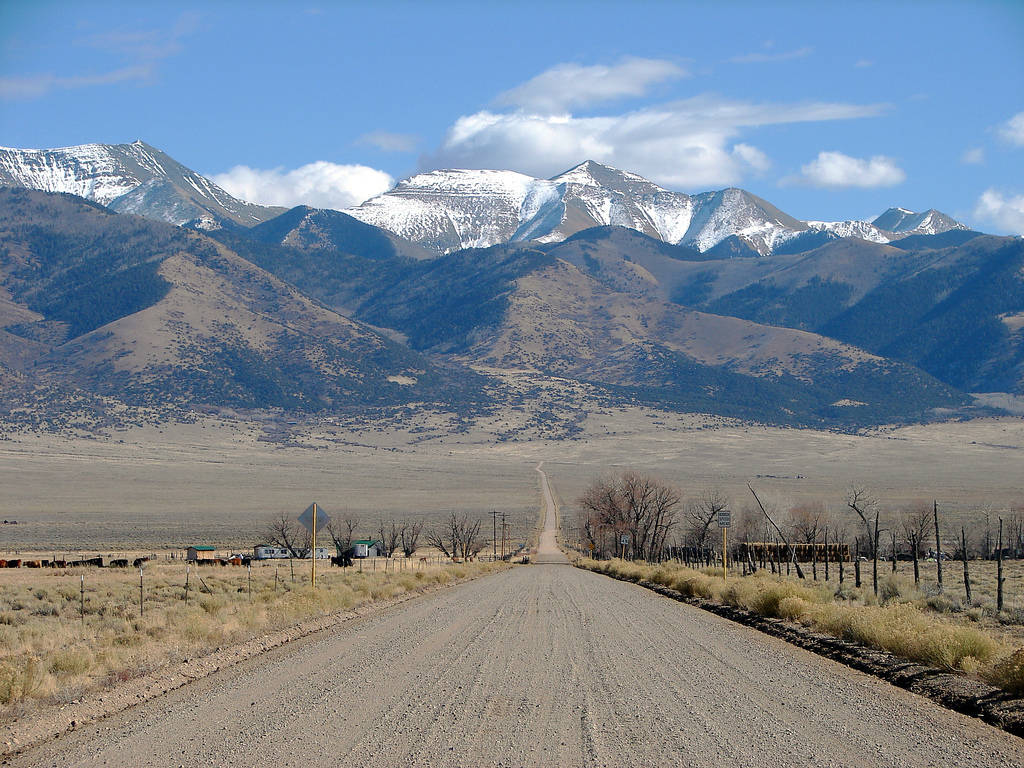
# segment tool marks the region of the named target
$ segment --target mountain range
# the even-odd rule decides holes
[[[802,222],[741,189],[690,196],[661,189],[638,176],[589,162],[547,181],[505,171],[440,171],[415,177],[345,213],[302,206],[286,211],[241,202],[150,146],[136,144],[0,152],[0,258],[0,387],[25,393],[47,387],[139,406],[163,403],[323,412],[434,402],[464,413],[492,407],[500,399],[501,373],[528,372],[594,386],[611,398],[772,423],[847,428],[924,418],[930,413],[971,413],[972,393],[1024,394],[1024,241],[975,233],[941,213],[890,209],[872,222]]]

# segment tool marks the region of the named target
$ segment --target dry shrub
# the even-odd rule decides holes
[[[70,649],[63,651],[59,651],[51,656],[47,664],[47,671],[57,677],[66,676],[82,675],[88,672],[93,666],[92,656],[86,649]]]
[[[982,676],[985,681],[1014,695],[1024,696],[1024,648],[1017,650],[1007,657],[997,662],[990,668],[982,672]]]
[[[810,609],[810,603],[798,596],[788,596],[780,600],[776,607],[777,617],[789,621],[799,622],[807,626],[812,626],[814,622]]]
[[[704,574],[692,572],[683,572],[669,585],[674,589],[686,596],[697,597],[705,599],[714,599],[716,591],[714,587],[712,578]]]
[[[36,694],[41,686],[41,677],[38,660],[32,657],[3,662],[0,666],[0,704],[9,705],[22,701]]]
[[[779,618],[786,618],[780,614],[780,607],[783,601],[789,598],[798,598],[806,603],[819,602],[812,591],[793,582],[781,581],[765,581],[760,586],[746,607],[758,614],[765,616]]]

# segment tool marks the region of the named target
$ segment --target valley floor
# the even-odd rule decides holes
[[[553,440],[530,414],[536,409],[511,407],[476,422],[429,411],[377,419],[292,422],[271,419],[199,417],[193,424],[172,421],[76,436],[10,429],[0,441],[0,523],[0,552],[179,549],[195,543],[247,549],[257,543],[270,520],[283,512],[298,514],[315,500],[333,517],[358,517],[365,536],[374,535],[381,521],[425,519],[429,525],[455,513],[490,518],[493,510],[507,515],[517,541],[531,538],[540,509],[535,468],[542,460],[568,521],[576,498],[593,479],[610,470],[628,466],[657,475],[680,490],[685,501],[716,485],[728,494],[734,511],[753,504],[748,482],[765,502],[781,507],[822,500],[835,518],[854,523],[843,502],[850,483],[865,485],[886,508],[936,500],[950,525],[989,524],[1024,502],[1020,470],[1024,456],[1024,419],[1000,418],[912,426],[857,435],[747,425],[715,417],[598,405],[577,412],[574,431]]]

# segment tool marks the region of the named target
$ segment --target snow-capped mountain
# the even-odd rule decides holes
[[[516,241],[560,242],[577,232],[594,226],[615,225],[633,229],[663,241],[723,255],[769,254],[780,250],[801,251],[843,236],[883,243],[915,234],[934,234],[966,227],[933,209],[920,214],[893,207],[873,221],[799,221],[745,190],[732,188],[693,195],[666,190],[635,174],[588,161],[552,179],[538,179],[512,171],[488,170],[440,170],[413,176],[385,193],[344,211],[358,220],[384,229],[437,254]],[[249,228],[282,214],[284,209],[243,202],[155,148],[138,141],[131,144],[93,144],[51,150],[0,149],[0,184],[79,195],[116,210],[200,229]]]
[[[355,218],[390,231],[440,253],[513,241],[560,242],[576,232],[593,226],[616,225],[634,229],[672,244],[682,244],[705,252],[730,238],[745,249],[765,255],[803,234],[860,238],[883,243],[912,234],[933,234],[964,226],[935,210],[920,214],[892,208],[873,222],[806,222],[795,219],[747,191],[734,188],[692,196],[666,190],[637,175],[588,161],[550,180],[536,179],[511,171],[439,170],[411,177],[392,190],[346,211]]]
[[[226,225],[248,227],[280,214],[284,209],[253,204],[235,198],[207,179],[177,162],[164,153],[140,141],[129,144],[92,144],[56,149],[22,149],[0,148],[0,184],[74,194],[121,212],[132,213],[179,225],[189,223],[200,228],[215,228]]]

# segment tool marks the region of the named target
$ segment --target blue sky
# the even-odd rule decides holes
[[[446,167],[502,168],[549,178],[589,158],[640,174],[665,187],[691,193],[738,185],[802,220],[870,219],[891,206],[941,210],[976,228],[995,233],[1024,233],[1024,2],[728,2],[632,2],[304,1],[47,2],[0,0],[0,146],[39,148],[143,140],[244,198],[265,203],[345,208],[416,172]]]

